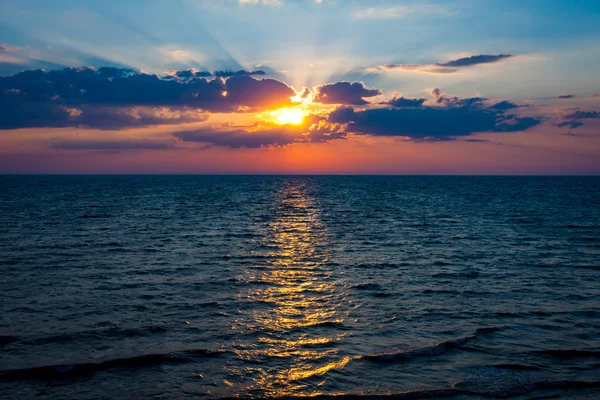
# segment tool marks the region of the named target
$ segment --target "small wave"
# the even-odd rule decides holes
[[[381,286],[379,284],[371,283],[362,283],[364,284],[359,284],[352,286],[352,288],[360,290],[376,290],[381,289]]]
[[[498,369],[504,369],[522,371],[538,371],[541,369],[536,366],[523,364],[496,364],[492,367]]]
[[[431,276],[434,278],[457,279],[467,278],[474,279],[479,277],[480,276],[480,272],[476,271],[466,271],[464,272],[456,272],[454,273],[444,272],[437,273]]]
[[[593,270],[600,271],[600,265],[571,265],[567,266],[563,266],[567,268],[588,269]]]
[[[14,336],[10,336],[4,335],[5,336],[0,336],[0,346],[2,346],[10,344],[19,341],[19,338]]]
[[[479,335],[495,332],[501,329],[501,327],[483,327],[475,330],[474,334],[438,343],[434,345],[418,348],[413,348],[405,350],[397,350],[390,352],[381,352],[363,356],[364,359],[375,361],[381,361],[386,362],[407,360],[414,357],[427,356],[434,356],[443,354],[453,349],[462,348],[465,344],[474,339]]]
[[[387,263],[367,264],[361,263],[356,266],[356,268],[367,269],[379,269],[394,268],[398,268],[398,264]]]
[[[227,233],[223,236],[227,237],[240,238],[246,238],[257,237],[258,235],[251,233]]]
[[[16,343],[23,345],[41,345],[51,343],[75,341],[85,341],[96,338],[109,338],[132,337],[139,337],[152,335],[168,331],[166,327],[158,325],[146,326],[136,328],[122,328],[114,327],[102,330],[74,332],[69,334],[55,335],[36,337],[6,337],[12,339],[5,344]],[[0,338],[0,344],[4,344],[2,340]]]
[[[382,361],[386,362],[390,361],[405,360],[420,356],[434,356],[442,354],[452,349],[459,348],[474,338],[474,336],[468,336],[443,342],[430,346],[419,348],[404,350],[399,350],[391,352],[382,352],[364,356],[365,359],[375,361]]]
[[[442,388],[420,389],[402,392],[388,392],[379,394],[369,393],[351,393],[321,394],[310,396],[310,399],[319,400],[344,400],[348,399],[365,400],[389,399],[400,400],[429,399],[449,398],[459,396],[494,398],[508,398],[526,395],[536,391],[549,390],[587,390],[600,388],[600,381],[589,381],[557,380],[555,381],[532,381],[520,382],[512,385],[499,388],[494,386],[490,387],[464,387],[462,382],[457,384],[450,388]],[[299,400],[306,399],[304,396],[287,396],[283,397],[270,397],[274,399]],[[223,397],[219,400],[232,400],[239,399],[239,397]]]
[[[151,367],[156,365],[186,363],[194,361],[195,358],[214,357],[223,352],[221,351],[212,351],[204,349],[191,349],[173,353],[168,353],[146,354],[122,358],[112,359],[96,362],[91,362],[55,365],[0,371],[0,379],[17,380],[47,380],[73,378],[88,376],[101,371],[117,368],[134,368]]]
[[[290,331],[300,331],[311,328],[329,328],[341,330],[347,330],[347,327],[340,321],[325,321],[312,323],[306,325],[295,327],[290,329]]]
[[[555,349],[551,350],[542,350],[534,351],[534,353],[548,356],[556,358],[600,358],[600,350],[590,350],[568,349]]]

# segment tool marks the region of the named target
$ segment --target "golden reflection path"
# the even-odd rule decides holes
[[[268,222],[261,226],[261,246],[266,250],[257,255],[263,260],[244,271],[250,289],[240,296],[246,296],[247,309],[240,310],[241,316],[234,321],[233,329],[241,335],[232,348],[242,362],[228,367],[229,374],[239,384],[229,382],[236,393],[253,393],[268,396],[303,395],[321,394],[320,388],[325,384],[325,374],[334,369],[342,369],[351,359],[340,354],[337,343],[345,334],[343,330],[344,314],[339,308],[344,296],[329,266],[330,252],[327,229],[321,218],[321,210],[314,197],[310,195],[310,183],[300,178],[282,181],[282,188],[273,194],[276,203]]]

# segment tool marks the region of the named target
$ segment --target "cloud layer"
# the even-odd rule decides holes
[[[0,129],[12,129],[28,127],[42,127],[83,126],[115,129],[121,127],[189,122],[206,119],[197,111],[222,112],[249,111],[288,105],[295,91],[284,83],[271,79],[257,80],[245,73],[233,73],[223,80],[224,72],[214,73],[215,79],[191,76],[191,71],[178,71],[172,75],[163,78],[126,69],[112,68],[93,69],[89,68],[54,70],[55,71],[31,70],[14,75],[0,78],[0,106],[3,111],[0,115]]]
[[[399,70],[410,72],[417,72],[435,74],[451,74],[459,72],[460,69],[485,64],[497,63],[506,59],[514,57],[514,55],[508,54],[497,54],[495,55],[475,55],[468,57],[460,58],[445,62],[440,62],[432,64],[385,64],[374,67],[367,68],[366,72],[377,73]]]
[[[316,93],[313,101],[318,103],[327,104],[363,105],[368,104],[368,101],[364,99],[372,97],[382,94],[383,92],[377,89],[368,88],[361,82],[338,82],[336,83],[323,85],[316,88]]]
[[[523,116],[522,107],[529,106],[507,100],[493,101],[483,97],[460,97],[447,94],[438,88],[430,89],[430,99],[423,97],[411,98],[395,93],[385,101],[376,98],[385,94],[382,90],[365,86],[363,82],[334,82],[297,92],[286,83],[273,79],[256,79],[252,75],[264,75],[263,71],[198,71],[193,69],[169,72],[164,76],[151,75],[131,70],[111,68],[71,68],[51,71],[31,70],[14,75],[0,78],[0,130],[39,127],[71,127],[113,130],[161,125],[173,126],[168,141],[73,139],[52,141],[48,147],[64,150],[129,150],[142,149],[151,150],[170,149],[189,143],[236,148],[254,148],[312,142],[324,142],[346,138],[353,135],[400,137],[413,141],[433,141],[450,140],[485,132],[519,132],[538,126],[545,119],[540,116]],[[302,123],[296,125],[261,117],[267,110],[293,106],[292,99],[309,104],[302,112],[307,114]],[[574,109],[562,114],[554,126],[573,129],[582,126],[586,121],[600,119],[600,112]],[[257,118],[246,124],[217,123],[185,129],[179,125],[206,122],[212,113],[244,113]],[[494,56],[473,56],[435,65],[441,68],[461,68],[479,64],[496,62],[511,56],[502,54]]]
[[[427,141],[452,140],[460,136],[466,136],[481,132],[513,132],[526,130],[541,123],[540,119],[525,117],[518,117],[512,114],[506,114],[503,107],[498,108],[497,103],[491,106],[485,106],[483,97],[461,98],[444,94],[441,90],[436,88],[431,91],[436,106],[423,106],[425,99],[409,99],[401,97],[395,97],[382,104],[389,104],[395,108],[376,108],[358,111],[349,107],[341,107],[329,114],[329,119],[332,123],[345,124],[347,132],[364,135],[405,137],[411,140]]]

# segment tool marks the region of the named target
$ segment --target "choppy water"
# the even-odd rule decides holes
[[[323,395],[392,396],[399,398],[482,398],[498,396],[522,398],[598,398],[600,394],[600,178],[433,177],[148,177],[0,176],[0,392],[3,399],[48,398],[201,398]]]

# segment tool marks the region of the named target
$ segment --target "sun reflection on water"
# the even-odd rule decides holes
[[[264,261],[247,269],[245,278],[250,283],[251,289],[243,295],[248,297],[251,308],[241,311],[241,317],[234,321],[233,329],[243,336],[234,346],[234,351],[244,363],[229,367],[229,374],[249,381],[241,389],[246,392],[255,392],[270,396],[283,396],[293,394],[315,395],[320,393],[320,387],[324,382],[323,375],[332,370],[343,368],[351,358],[339,354],[336,342],[344,337],[343,327],[344,317],[339,306],[344,297],[327,263],[330,257],[327,228],[321,219],[321,211],[310,191],[308,184],[300,179],[286,181],[278,192],[274,193],[276,205],[267,223],[261,227],[262,247],[266,249],[261,255]]]

